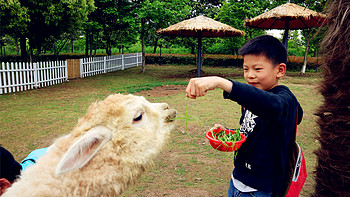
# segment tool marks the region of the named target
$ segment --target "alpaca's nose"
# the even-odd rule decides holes
[[[167,115],[166,120],[170,122],[175,120],[177,113],[178,112],[174,109],[169,109],[168,116]]]

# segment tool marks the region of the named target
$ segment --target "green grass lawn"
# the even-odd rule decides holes
[[[120,93],[126,94],[131,93],[137,94],[142,90],[149,90],[156,86],[164,84],[186,85],[190,78],[170,77],[188,73],[195,66],[167,66],[147,65],[145,74],[140,74],[141,68],[139,67],[129,69],[71,81],[58,85],[29,91],[0,95],[0,144],[14,154],[15,158],[20,161],[35,149],[49,146],[54,139],[70,132],[77,122],[78,118],[82,117],[91,103],[106,98],[109,94]],[[178,111],[177,125],[164,149],[155,161],[153,166],[145,173],[135,186],[130,188],[123,196],[177,196],[187,196],[226,196],[231,172],[233,168],[232,155],[214,150],[209,144],[204,134],[214,123],[220,123],[230,128],[239,128],[240,106],[234,102],[222,99],[222,91],[218,89],[208,92],[208,95],[194,100],[186,99],[184,91],[176,94],[155,97],[144,95],[150,102],[165,102]],[[316,158],[314,151],[319,147],[319,143],[314,139],[318,131],[318,126],[315,122],[317,117],[312,115],[322,102],[322,98],[317,89],[320,79],[320,73],[312,73],[306,76],[301,76],[296,73],[289,73],[281,80],[281,84],[287,85],[299,100],[304,110],[304,118],[298,129],[297,139],[303,149],[307,164],[308,172],[308,177],[301,196],[308,196],[313,191],[314,181],[314,172],[316,164]],[[207,75],[232,74],[234,80],[244,82],[241,69],[203,67]],[[184,119],[187,113],[187,120]]]

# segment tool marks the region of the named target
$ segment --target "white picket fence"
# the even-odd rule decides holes
[[[16,62],[6,63],[2,62],[0,69],[0,94],[16,92],[49,86],[65,82],[68,78],[67,69],[67,61],[55,61],[53,62],[48,62],[26,63],[22,63]]]
[[[80,77],[82,78],[99,74],[104,73],[113,72],[119,70],[124,70],[124,69],[133,67],[138,66],[142,64],[142,53],[135,53],[131,54],[126,54],[109,56],[97,57],[86,58],[80,59]]]
[[[0,94],[3,94],[28,90],[36,88],[39,88],[62,83],[68,80],[68,70],[67,61],[55,61],[53,62],[22,63],[16,62],[6,63],[2,62],[0,69]],[[131,54],[127,54],[110,56],[86,58],[80,59],[80,77],[83,78],[103,73],[112,72],[141,65],[142,63],[142,53],[135,53]]]

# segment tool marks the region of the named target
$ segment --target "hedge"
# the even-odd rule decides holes
[[[155,54],[146,54],[146,64],[172,65],[196,65],[196,56],[193,54],[161,54],[163,55]],[[202,66],[219,67],[236,67],[240,68],[243,64],[243,60],[241,56],[234,55],[212,54],[206,54],[205,53]],[[77,59],[84,58],[86,54],[60,54],[59,56],[53,55],[46,55],[41,55],[35,58],[37,62],[38,61],[51,61],[71,59]],[[289,56],[287,62],[287,66],[288,70],[301,70],[303,63],[303,57]],[[307,67],[308,70],[316,70],[319,68],[321,60],[313,57],[309,57]],[[0,62],[20,62],[21,60],[20,55],[6,55],[1,57]],[[102,53],[101,54],[97,54],[94,56],[105,56],[107,55]]]
[[[195,55],[191,55],[185,54],[184,55],[178,54],[165,54],[160,56],[159,54],[146,54],[146,64],[175,65],[196,65],[196,59]],[[209,55],[204,55],[204,60],[202,66],[220,67],[234,67],[241,68],[243,64],[242,56],[230,55],[213,55],[207,54]],[[300,57],[290,56],[287,60],[287,70],[300,71],[302,67],[304,58]],[[320,65],[320,60],[317,62],[316,58],[308,57],[307,70],[315,70],[319,69]]]

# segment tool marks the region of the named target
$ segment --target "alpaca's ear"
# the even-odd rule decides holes
[[[78,169],[82,167],[87,164],[100,149],[102,146],[110,140],[112,135],[110,129],[102,126],[98,126],[93,128],[88,131],[77,141],[72,145],[64,155],[58,164],[56,170],[56,175],[58,175],[71,171]]]

